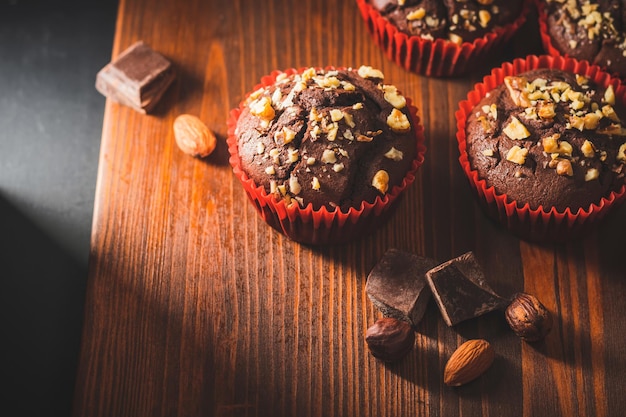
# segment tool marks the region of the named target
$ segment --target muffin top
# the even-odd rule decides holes
[[[521,14],[523,0],[376,0],[366,0],[401,31],[413,35],[432,40],[439,38],[447,39],[460,45],[464,42],[470,42],[497,28],[512,22]]]
[[[383,83],[384,77],[382,72],[367,66],[362,66],[357,70],[323,70],[310,68],[298,74],[279,73],[274,84],[257,90],[250,95],[245,102],[235,130],[242,169],[256,184],[290,204],[296,202],[302,207],[312,204],[314,209],[339,207],[344,211],[351,207],[359,207],[362,201],[373,202],[377,196],[383,196],[404,179],[417,155],[416,133],[405,99],[394,86]]]
[[[626,1],[622,0],[599,1],[595,0],[544,0],[545,8],[547,15],[547,27],[553,46],[562,53],[578,59],[584,59],[606,68],[611,72],[618,73],[622,76],[626,76],[626,39],[624,35],[626,14]]]
[[[533,210],[542,206],[547,210],[553,207],[562,212],[568,207],[574,212],[579,208],[588,209],[591,203],[598,203],[612,191],[619,189],[625,183],[626,137],[621,109],[617,108],[614,87],[601,88],[583,76],[559,70],[541,69],[505,77],[504,83],[486,95],[473,110],[467,120],[466,131],[467,152],[471,168],[499,193],[506,194],[521,205],[528,203]]]

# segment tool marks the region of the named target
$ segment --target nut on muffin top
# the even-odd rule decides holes
[[[473,110],[467,121],[466,132],[467,150],[471,168],[477,171],[479,176],[500,193],[506,194],[521,205],[528,203],[533,210],[542,206],[547,210],[553,207],[560,211],[570,208],[575,213],[579,208],[588,209],[591,203],[598,203],[612,191],[616,191],[625,183],[626,133],[621,107],[616,102],[614,87],[601,88],[583,76],[556,69],[541,69],[505,77],[504,83],[486,95]]]
[[[357,69],[328,70],[309,68],[297,74],[280,73],[273,84],[256,90],[246,99],[235,130],[242,168],[255,183],[290,204],[296,203],[303,207],[312,204],[314,209],[339,207],[344,210],[359,206],[364,201],[371,202],[391,191],[392,187],[401,184],[417,155],[417,139],[406,99],[393,85],[385,84],[383,72],[365,65]]]
[[[432,40],[439,38],[446,39],[460,45],[464,42],[470,42],[497,28],[512,22],[521,14],[523,0],[368,0],[368,2],[401,31],[413,35]]]

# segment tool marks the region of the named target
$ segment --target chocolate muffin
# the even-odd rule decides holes
[[[486,95],[474,108],[467,118],[466,129],[467,154],[471,168],[500,194],[505,194],[520,207],[528,203],[531,209],[549,210],[554,207],[561,213],[569,208],[574,214],[580,209],[587,210],[591,204],[596,204],[611,192],[619,190],[625,184],[626,132],[623,126],[623,111],[616,102],[614,87],[601,88],[585,77],[558,69],[538,69],[503,78],[505,82]]]
[[[311,68],[295,74],[282,73],[276,77],[276,81],[253,92],[244,103],[234,131],[241,168],[255,184],[264,187],[266,193],[274,195],[289,205],[296,204],[303,208],[311,205],[315,210],[324,207],[332,211],[337,207],[344,211],[384,196],[403,181],[416,159],[418,151],[415,127],[406,100],[393,85],[384,84],[383,72],[363,65],[360,69],[324,70]]]
[[[368,0],[372,6],[401,31],[409,35],[414,35],[426,39],[444,39],[449,40],[459,45],[465,42],[471,42],[500,27],[512,22],[519,17],[522,10],[523,0],[468,0],[464,1],[452,0]]]
[[[542,10],[542,38],[560,53],[578,59],[583,59],[596,64],[622,76],[626,76],[626,37],[624,33],[626,21],[626,1],[620,0],[601,1],[595,0],[544,0],[539,3]]]

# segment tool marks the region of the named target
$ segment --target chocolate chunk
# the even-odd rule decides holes
[[[96,82],[96,89],[105,96],[110,98],[122,104],[133,108],[142,113],[149,113],[158,102],[165,91],[174,80],[175,76],[171,62],[143,42],[138,41],[123,52],[114,60],[98,72]]]
[[[509,302],[495,293],[487,284],[482,269],[471,251],[438,266],[426,272],[426,278],[436,302],[448,326],[452,326],[465,320],[473,318],[494,310],[505,308]]]
[[[410,324],[415,325],[422,319],[427,303],[430,298],[430,292],[425,277],[425,272],[439,264],[434,260],[395,249],[389,249],[370,273],[367,280],[366,291],[373,304],[386,316],[409,322]]]

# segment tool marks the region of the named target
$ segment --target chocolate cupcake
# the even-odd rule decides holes
[[[382,220],[392,203],[406,186],[414,180],[414,173],[423,160],[424,151],[422,129],[411,104],[393,85],[385,84],[383,72],[363,65],[358,69],[308,69],[297,71],[276,72],[244,100],[231,117],[229,135],[230,162],[252,200],[268,223],[294,240],[314,244],[347,242],[365,233]]]
[[[544,47],[548,53],[555,56],[562,55],[568,56],[581,60],[586,60],[622,77],[626,76],[626,37],[624,33],[626,21],[626,3],[622,1],[558,0],[538,0],[541,36]]]
[[[533,240],[563,240],[580,235],[591,227],[594,219],[603,217],[614,203],[622,201],[626,182],[626,131],[624,127],[624,86],[596,68],[570,59],[553,59],[549,57],[529,57],[494,71],[462,104],[457,114],[460,161],[481,202],[491,214],[521,236]]]
[[[388,57],[408,70],[431,76],[449,76],[460,75],[466,72],[510,38],[525,20],[525,9],[529,4],[523,0],[469,0],[465,1],[443,0],[357,0],[361,12],[376,43],[384,50]]]

